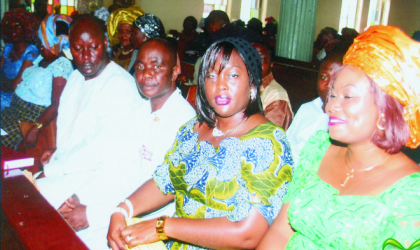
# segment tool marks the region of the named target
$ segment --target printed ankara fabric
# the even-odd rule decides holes
[[[420,185],[420,173],[412,174],[401,179],[377,196],[358,196],[352,195],[340,196],[337,190],[318,177],[318,171],[320,163],[331,143],[327,131],[319,131],[311,136],[301,152],[298,165],[293,173],[293,179],[283,203],[291,202],[288,211],[289,222],[295,232],[289,241],[286,249],[320,249],[363,250],[382,249],[383,242],[392,237],[405,246],[407,240],[412,244],[420,238],[420,231],[416,224],[420,222]],[[385,250],[396,249],[388,246]]]
[[[420,144],[420,43],[410,38],[402,31],[396,27],[379,25],[370,27],[369,29],[354,39],[354,42],[347,52],[343,60],[343,65],[353,65],[364,71],[383,91],[404,105],[404,118],[408,125],[410,130],[410,137],[405,146],[412,148],[417,148]]]
[[[175,217],[192,218],[202,219],[206,218],[225,217],[231,221],[235,222],[244,220],[254,206],[269,222],[275,219],[281,208],[282,200],[286,193],[291,177],[293,162],[289,145],[284,130],[270,122],[259,125],[240,138],[225,138],[216,149],[210,142],[198,140],[198,133],[193,131],[198,118],[194,118],[181,128],[171,150],[167,153],[163,164],[158,167],[153,176],[158,187],[164,193],[175,194],[176,210]],[[175,241],[170,241],[166,243],[167,249],[204,249]],[[252,196],[260,199],[261,203],[251,202]]]
[[[38,31],[38,36],[41,41],[43,46],[48,50],[55,55],[58,55],[61,51],[65,49],[69,49],[70,44],[68,35],[62,34],[58,36],[56,34],[56,22],[59,21],[65,22],[69,27],[72,20],[72,18],[66,15],[59,14],[61,15],[50,15],[43,20],[40,25]]]

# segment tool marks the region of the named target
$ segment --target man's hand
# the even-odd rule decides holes
[[[37,125],[33,125],[26,135],[23,142],[23,149],[32,148],[36,146],[40,132],[41,132]]]
[[[86,206],[82,204],[78,203],[75,207],[74,209],[69,212],[65,212],[61,214],[64,218],[75,231],[78,231],[86,228],[89,226],[86,213]]]
[[[80,204],[80,201],[77,195],[75,194],[74,194],[63,203],[58,210],[59,213],[61,214],[72,211],[73,210],[77,207],[76,206]]]
[[[48,149],[44,150],[41,156],[40,161],[41,165],[44,166],[49,162],[53,154],[56,150],[57,149]]]

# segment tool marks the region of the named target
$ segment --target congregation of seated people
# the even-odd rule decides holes
[[[1,21],[2,38],[6,44],[1,56],[1,146],[32,154],[37,163],[32,181],[46,201],[58,212],[89,249],[391,249],[399,243],[406,248],[420,243],[420,169],[417,149],[420,143],[420,43],[412,39],[397,27],[376,25],[359,34],[355,29],[343,28],[340,34],[330,26],[321,30],[314,42],[313,61],[319,67],[317,81],[309,89],[317,90],[318,98],[303,102],[292,99],[296,94],[282,78],[275,51],[278,21],[268,16],[264,25],[259,19],[231,20],[225,11],[214,10],[200,22],[193,16],[187,16],[182,24],[183,31],[166,30],[161,18],[136,5],[126,6],[116,3],[107,8],[91,4],[91,13],[66,15],[46,12],[46,1],[36,0],[35,14],[21,8],[10,9]]]

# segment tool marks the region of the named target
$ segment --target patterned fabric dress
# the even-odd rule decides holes
[[[196,117],[181,128],[171,150],[167,153],[164,163],[157,168],[153,177],[159,188],[163,193],[175,194],[176,210],[175,217],[192,218],[206,218],[225,217],[231,221],[236,222],[244,220],[249,214],[254,206],[267,220],[271,224],[279,212],[291,178],[293,162],[289,144],[283,129],[270,122],[261,124],[240,138],[225,138],[216,149],[211,143],[204,141],[198,141],[198,133],[193,131],[194,125],[198,122]],[[167,249],[205,249],[200,247],[185,244],[181,242],[171,241],[166,243]],[[262,202],[251,202],[253,196],[257,198]]]
[[[321,249],[364,250],[381,249],[386,240],[393,238],[407,248],[406,243],[412,244],[420,238],[420,227],[418,227],[420,220],[420,173],[412,174],[401,179],[377,196],[360,196],[350,195],[340,196],[338,191],[320,179],[317,173],[321,161],[330,145],[329,134],[324,131],[319,131],[310,138],[301,153],[299,163],[293,175],[293,181],[284,200],[285,203],[290,202],[290,206],[288,210],[288,216],[290,224],[295,231],[288,244],[286,249]],[[389,245],[384,249],[404,249]]]
[[[5,108],[1,113],[1,128],[8,133],[6,136],[2,136],[1,145],[11,148],[16,149],[23,138],[19,126],[19,121],[33,122],[37,122],[39,117],[47,107],[51,105],[52,85],[53,77],[62,77],[67,79],[73,71],[72,63],[65,57],[61,57],[56,60],[45,68],[39,66],[39,62],[44,58],[40,55],[34,62],[34,65],[26,69],[22,76],[22,81],[16,89],[11,102],[10,107]]]
[[[39,56],[39,52],[35,45],[29,45],[25,51],[19,59],[19,60],[12,62],[9,57],[10,53],[13,48],[13,44],[11,43],[6,44],[6,45],[2,56],[5,58],[2,69],[2,73],[9,79],[12,80],[16,78],[21,68],[24,61],[32,61]],[[4,108],[9,106],[12,98],[13,93],[9,93],[1,91],[1,111]]]

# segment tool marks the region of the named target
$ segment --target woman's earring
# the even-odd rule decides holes
[[[146,37],[144,37],[143,42],[147,41],[146,40]]]
[[[377,125],[376,123],[378,129],[382,131],[386,130],[385,129],[385,127],[379,124],[382,122],[385,122],[385,116],[382,112],[378,117],[377,121]],[[381,121],[382,120],[384,121]]]
[[[252,88],[251,90],[250,97],[253,102],[256,98],[257,92],[256,88]]]

